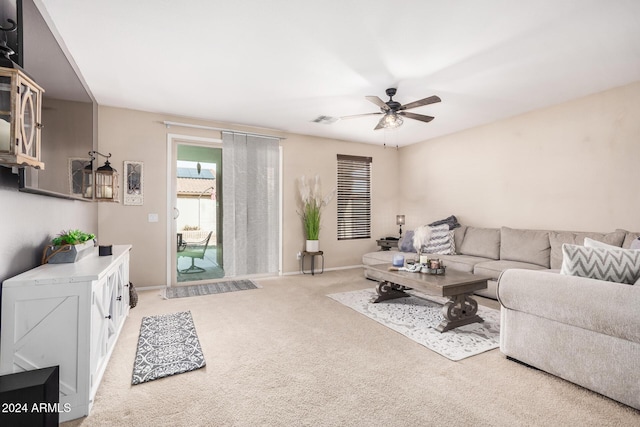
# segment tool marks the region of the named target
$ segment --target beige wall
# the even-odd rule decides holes
[[[17,176],[12,174],[10,168],[0,167],[0,198],[3,208],[0,217],[0,260],[0,282],[11,277],[40,265],[43,250],[57,234],[64,230],[79,229],[97,234],[97,208],[94,203],[56,198],[33,194],[18,192]]]
[[[398,151],[376,145],[349,142],[298,135],[287,135],[287,139],[282,141],[284,152],[284,213],[283,217],[284,229],[283,259],[285,272],[299,271],[299,265],[295,254],[303,248],[305,239],[296,203],[298,191],[297,180],[303,175],[310,177],[320,175],[324,195],[336,186],[337,176],[337,154],[341,154],[372,157],[372,239],[350,240],[337,241],[337,204],[335,198],[323,211],[320,235],[320,248],[325,254],[326,268],[361,265],[362,254],[378,249],[374,240],[386,234],[396,234],[395,217],[399,201],[396,185]]]
[[[372,156],[373,217],[372,240],[336,241],[336,200],[325,209],[320,238],[328,269],[360,264],[362,254],[376,249],[375,238],[396,233],[395,214],[406,214],[406,230],[455,213],[464,224],[492,227],[501,226],[574,230],[610,231],[616,228],[640,230],[640,183],[635,172],[640,153],[640,82],[623,87],[400,149],[292,134],[282,134],[283,160],[283,273],[298,272],[297,252],[303,248],[304,237],[296,206],[297,180],[301,175],[320,175],[325,193],[336,185],[336,154]],[[137,286],[165,285],[166,279],[166,193],[167,133],[219,138],[219,132],[182,128],[167,129],[161,121],[172,120],[223,127],[230,125],[101,106],[99,112],[99,150],[113,153],[113,164],[121,173],[123,160],[144,161],[145,202],[143,206],[99,204],[99,235],[102,244],[133,243],[131,277]],[[148,223],[148,213],[158,213],[160,222]],[[236,130],[260,132],[259,130],[234,126]]]
[[[99,151],[112,153],[112,164],[121,174],[124,160],[144,161],[144,206],[125,206],[121,204],[100,203],[98,211],[100,244],[132,244],[131,279],[136,286],[152,286],[165,285],[167,268],[166,255],[167,202],[166,175],[168,133],[213,138],[220,138],[220,132],[176,127],[167,129],[161,122],[166,120],[228,128],[232,125],[208,122],[103,106],[99,108]],[[325,208],[320,237],[321,250],[325,252],[326,268],[336,268],[361,264],[361,254],[377,249],[373,238],[396,232],[395,219],[398,203],[395,179],[388,179],[397,175],[398,151],[378,146],[291,134],[277,134],[284,137],[281,143],[283,150],[283,273],[297,272],[300,267],[295,255],[303,248],[304,238],[295,200],[297,190],[296,179],[304,174],[308,176],[320,175],[325,192],[336,185],[336,154],[372,156],[373,218],[372,239],[337,242],[335,199]],[[159,223],[148,223],[148,213],[159,213]],[[239,131],[265,132],[258,129],[232,126]]]
[[[407,216],[407,227],[414,227],[454,213],[462,223],[479,226],[497,227],[501,226],[571,230],[611,231],[617,228],[640,230],[640,179],[638,175],[640,156],[640,82],[458,133],[402,148],[399,160],[401,181],[405,184],[400,206]]]

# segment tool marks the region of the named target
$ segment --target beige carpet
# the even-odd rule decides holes
[[[354,269],[257,281],[262,288],[247,292],[238,292],[165,300],[160,290],[140,292],[139,305],[131,311],[102,381],[90,417],[62,424],[68,426],[438,426],[640,426],[640,412],[557,378],[507,360],[497,349],[457,362],[450,361],[386,327],[328,298],[327,294],[372,287],[373,283],[362,278],[362,269]],[[185,310],[191,310],[207,364],[203,369],[134,386],[130,382],[141,317]]]

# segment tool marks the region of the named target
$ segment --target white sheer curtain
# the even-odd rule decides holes
[[[223,146],[223,265],[227,277],[257,274],[277,273],[279,266],[279,139],[230,132],[222,132]]]

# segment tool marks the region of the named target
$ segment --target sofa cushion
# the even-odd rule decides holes
[[[622,230],[618,229],[617,232],[623,232],[625,233],[625,237],[621,247],[627,249],[631,248],[632,243],[640,238],[640,232],[631,232],[624,230]]]
[[[363,255],[362,260],[363,264],[366,265],[382,264],[387,263],[392,263],[393,256],[401,252],[394,250],[390,250],[388,251],[379,251],[368,253]]]
[[[586,247],[577,245],[563,244],[563,261],[561,270],[561,274],[575,276],[620,283],[633,284],[640,279],[640,251],[621,249],[612,249],[600,247]]]
[[[481,228],[468,226],[465,233],[464,238],[458,252],[461,254],[480,257],[488,258],[496,260],[500,258],[500,229],[488,228]]]
[[[502,272],[508,269],[513,269],[546,270],[546,268],[536,264],[515,261],[503,260],[499,260],[497,261],[490,261],[478,263],[474,267],[473,273],[482,276],[487,276],[496,281]]]
[[[537,265],[546,268],[550,268],[550,259],[551,247],[549,239],[549,232],[540,230],[531,230],[513,229],[506,227],[502,227],[500,241],[500,260],[518,261]]]
[[[574,232],[550,231],[549,236],[551,246],[550,267],[553,269],[561,268],[562,264],[562,245],[566,243],[574,245],[583,245],[585,236],[611,245],[620,247],[624,241],[625,233],[623,230],[618,230],[611,233]]]
[[[445,268],[468,273],[472,273],[475,265],[482,262],[491,261],[491,259],[486,258],[482,257],[478,257],[465,255],[439,255],[438,257],[443,263],[447,267]]]
[[[466,232],[467,226],[461,225],[461,226],[455,229],[454,232],[454,244],[456,252],[456,253],[460,253],[460,249]]]

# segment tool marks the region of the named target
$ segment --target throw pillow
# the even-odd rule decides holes
[[[619,247],[621,247],[625,237],[625,233],[622,229],[611,233],[579,232],[549,231],[549,237],[551,246],[550,265],[551,269],[557,269],[561,268],[562,262],[562,245],[565,244],[582,245],[585,237],[587,237]]]
[[[460,225],[455,215],[452,215],[444,219],[432,222],[433,223],[427,224],[432,227],[433,227],[441,225],[446,224],[448,225],[450,230],[460,227]]]
[[[431,233],[431,227],[427,226],[420,226],[415,230],[413,238],[413,244],[416,252],[420,250],[423,246],[427,245],[430,239]]]
[[[622,249],[618,246],[611,245],[594,239],[593,239],[586,237],[584,239],[584,246],[587,247],[596,248],[596,247],[600,248],[613,249]]]
[[[421,249],[421,253],[434,254],[443,254],[441,255],[455,254],[454,230],[449,230],[449,224],[443,224],[435,227],[430,227],[431,231],[430,237],[427,243],[422,245]]]
[[[640,250],[640,237],[632,241],[631,246],[630,244],[630,249],[639,250]]]
[[[564,244],[562,245],[563,258],[561,270],[561,274],[577,276],[620,283],[633,284],[640,279],[640,251],[635,251],[618,248],[613,249],[598,247],[588,247],[576,245]]]
[[[399,251],[404,252],[416,252],[416,251],[413,244],[414,230],[409,230],[407,231],[406,231],[404,236],[399,240],[398,247]]]

